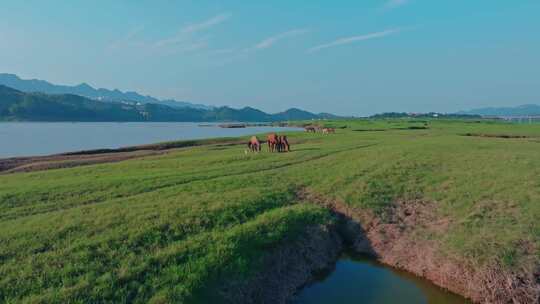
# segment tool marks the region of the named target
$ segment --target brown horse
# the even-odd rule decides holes
[[[323,134],[326,134],[335,133],[335,129],[333,128],[323,128],[322,131]]]
[[[316,131],[315,127],[311,126],[307,126],[306,128],[305,126],[305,131],[309,133],[315,133]]]
[[[252,136],[248,144],[248,147],[251,152],[260,152],[261,150],[261,146],[260,142],[256,136]]]
[[[268,148],[269,152],[275,152],[278,147],[278,138],[277,134],[273,133],[267,135],[267,140]]]
[[[289,152],[290,150],[290,146],[286,135],[281,135],[283,136],[278,136],[278,151],[281,152]]]

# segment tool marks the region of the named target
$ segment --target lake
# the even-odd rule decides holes
[[[357,304],[391,304],[395,303],[410,304],[464,304],[469,302],[460,296],[447,292],[426,280],[405,272],[380,264],[372,259],[346,252],[338,261],[335,267],[331,272],[324,275],[315,283],[302,289],[292,303],[297,304],[318,304],[328,303]]]
[[[128,146],[154,143],[158,142],[219,137],[229,137],[242,136],[273,131],[278,132],[301,130],[296,128],[260,127],[236,128],[221,128],[216,124],[205,124],[205,126],[198,126],[202,123],[175,123],[140,122],[118,123],[113,122],[85,123],[56,122],[52,123],[34,122],[2,122],[0,126],[0,158],[23,156],[32,156],[45,155],[84,150],[104,148],[116,148]]]

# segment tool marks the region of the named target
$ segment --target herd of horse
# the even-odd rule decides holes
[[[306,132],[317,133],[321,133],[326,134],[335,133],[335,129],[333,128],[325,128],[318,126],[309,126],[305,127],[305,129]]]
[[[290,152],[290,145],[286,135],[279,135],[275,133],[271,133],[267,135],[266,141],[268,148],[268,152]],[[248,150],[245,151],[256,152],[261,152],[262,148],[262,143],[257,136],[252,136],[247,144]],[[304,128],[306,132],[329,134],[331,133],[335,133],[335,128],[324,128],[317,126],[308,126]]]
[[[272,133],[267,135],[267,139],[266,143],[267,143],[269,152],[290,152],[290,145],[286,135],[277,135],[276,133]],[[252,136],[248,144],[248,149],[252,152],[260,152],[262,144],[256,136]]]

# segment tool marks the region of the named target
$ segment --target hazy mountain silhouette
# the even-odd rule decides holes
[[[523,116],[536,115],[540,115],[540,105],[530,104],[526,105],[522,105],[514,107],[489,107],[476,109],[465,111],[458,112],[458,114],[470,114],[488,116]]]
[[[175,108],[160,104],[149,103],[105,102],[73,94],[60,94],[26,93],[0,84],[0,120],[9,121],[167,121],[190,122],[236,121],[251,122],[259,122],[326,118],[328,114],[319,115],[297,109],[292,109],[276,114],[269,114],[253,108],[247,107],[240,109],[235,109],[228,107],[221,107],[206,109],[187,107]]]
[[[130,102],[149,103],[160,104],[175,108],[183,108],[187,107],[201,109],[208,109],[213,108],[209,106],[182,101],[170,100],[160,100],[151,96],[144,96],[136,92],[129,91],[123,92],[116,89],[114,90],[103,89],[103,88],[96,89],[85,83],[80,84],[75,86],[59,85],[52,84],[46,81],[34,79],[28,80],[21,79],[17,75],[4,73],[0,73],[0,85],[4,85],[18,90],[23,92],[32,93],[37,92],[49,94],[74,94],[89,98],[107,102]]]

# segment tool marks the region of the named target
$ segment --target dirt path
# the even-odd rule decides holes
[[[99,149],[73,152],[44,156],[17,157],[0,159],[0,174],[7,174],[21,172],[29,172],[53,169],[68,168],[87,165],[118,162],[131,159],[164,154],[179,150],[184,148],[200,146],[207,146],[224,147],[244,144],[248,140],[241,138],[223,138],[221,139],[196,140],[161,143],[127,147],[115,149]],[[338,151],[343,152],[372,146],[373,144],[360,146]],[[290,144],[295,145],[302,143],[304,140],[292,140]],[[329,156],[331,153],[315,157],[312,160]],[[261,144],[266,143],[263,140]]]
[[[224,138],[220,139],[183,141],[162,143],[127,147],[115,149],[102,149],[81,151],[45,156],[37,156],[6,158],[0,160],[0,174],[6,174],[20,172],[26,172],[75,167],[79,166],[96,164],[117,162],[131,159],[163,154],[183,148],[198,146],[208,146],[212,145],[219,146],[239,145],[245,141],[241,139]]]
[[[19,172],[25,172],[74,167],[79,166],[122,161],[124,160],[146,156],[166,153],[168,151],[136,151],[134,152],[108,153],[87,155],[57,155],[38,157],[27,157],[3,159],[0,160],[0,173],[5,174]]]

